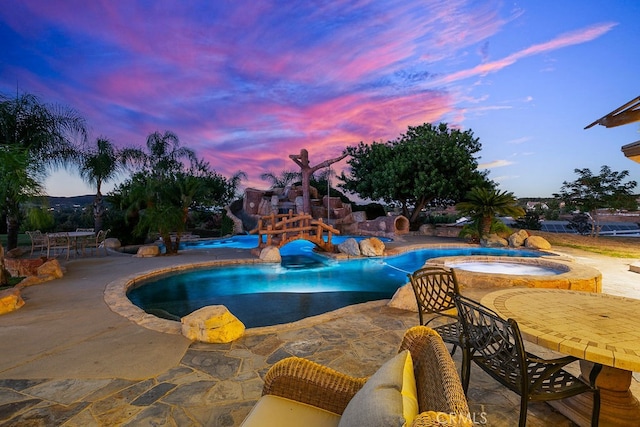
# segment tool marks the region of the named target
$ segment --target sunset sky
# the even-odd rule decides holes
[[[608,0],[559,1],[367,0],[287,1],[253,0],[182,1],[84,0],[3,0],[0,9],[0,92],[9,95],[25,92],[35,94],[44,102],[64,104],[77,110],[88,121],[91,142],[103,135],[119,146],[144,146],[147,135],[157,130],[176,132],[182,143],[210,162],[214,169],[227,177],[242,169],[250,178],[243,185],[266,188],[268,183],[259,179],[261,173],[297,169],[288,156],[308,148],[312,165],[340,154],[346,146],[396,138],[411,126],[442,122],[465,130],[470,128],[482,144],[480,164],[501,187],[519,197],[549,196],[560,189],[563,180],[575,180],[574,168],[630,170],[630,178],[640,181],[640,165],[624,157],[619,147],[640,139],[638,123],[609,129],[599,126],[584,131],[586,125],[639,95],[640,1]],[[54,196],[93,194],[74,172],[53,174],[47,182],[47,192]]]

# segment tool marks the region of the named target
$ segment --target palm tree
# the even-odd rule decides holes
[[[80,174],[82,178],[96,188],[96,193],[93,204],[94,224],[94,228],[96,232],[102,230],[103,226],[103,220],[105,209],[101,190],[103,184],[116,178],[120,172],[124,170],[127,160],[135,154],[136,159],[140,157],[141,153],[134,153],[131,148],[128,151],[116,149],[110,140],[101,136],[96,141],[96,147],[84,153],[80,170]]]
[[[456,209],[464,215],[468,215],[477,222],[480,237],[487,236],[490,232],[492,222],[495,216],[511,216],[515,218],[524,215],[524,210],[516,204],[517,202],[512,192],[501,191],[494,188],[474,187],[466,195],[466,200],[457,204]]]
[[[20,206],[30,194],[38,193],[49,167],[66,166],[79,160],[78,144],[83,143],[86,138],[85,120],[73,110],[57,105],[44,105],[35,95],[23,94],[12,98],[0,94],[0,145],[5,150],[2,155],[11,156],[17,160],[9,174],[2,174],[0,185],[6,185],[5,181],[12,180],[13,191],[5,191],[4,197],[0,202],[0,208],[7,216],[8,249],[16,248],[20,221]],[[23,157],[21,160],[14,156]]]
[[[284,188],[289,185],[301,179],[301,174],[302,173],[288,170],[281,171],[279,176],[272,172],[267,172],[260,175],[260,178],[271,183],[271,189],[278,188]]]
[[[152,176],[159,177],[181,170],[183,165],[182,161],[187,160],[192,167],[197,161],[195,152],[188,148],[180,146],[180,142],[178,137],[175,133],[168,131],[161,133],[157,131],[147,136],[146,146],[148,152],[140,156],[140,150],[126,151],[125,155],[133,159],[141,160],[143,168]]]

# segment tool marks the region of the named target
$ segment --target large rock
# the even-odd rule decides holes
[[[360,247],[356,239],[352,238],[348,238],[343,242],[338,245],[338,250],[342,253],[346,254],[350,256],[360,256],[361,254]]]
[[[243,323],[239,320],[223,305],[216,305],[214,306],[207,306],[195,311],[181,319],[182,329],[182,334],[192,340],[211,343],[227,343],[236,340],[244,335],[245,327]]]
[[[35,275],[30,275],[25,278],[15,287],[22,288],[46,282],[57,279],[62,278],[64,274],[64,269],[60,265],[57,259],[49,259],[37,268]]]
[[[0,291],[0,315],[14,311],[18,309],[24,305],[24,300],[21,298],[20,289],[14,287],[12,288]]]
[[[278,248],[274,246],[267,246],[261,250],[259,257],[262,261],[270,263],[280,263],[282,260],[280,252]]]
[[[407,284],[397,289],[397,290],[387,305],[394,308],[410,311],[417,312],[418,308],[416,298],[411,283],[407,283]]]
[[[121,246],[121,242],[116,238],[108,238],[104,240],[104,244],[105,248],[109,249],[118,250]]]
[[[491,234],[481,240],[480,244],[484,247],[494,247],[499,248],[506,247],[508,246],[508,242],[506,239],[502,238],[495,234]]]
[[[542,237],[538,236],[530,236],[526,239],[525,243],[525,247],[533,249],[546,250],[551,249],[551,245],[547,240]]]
[[[360,251],[363,256],[372,257],[381,256],[384,254],[385,246],[381,240],[377,238],[370,238],[360,241]]]
[[[57,259],[50,259],[43,264],[37,268],[37,277],[49,277],[49,280],[58,279],[63,277],[64,272]]]
[[[15,277],[23,277],[37,275],[37,270],[46,260],[46,258],[38,258],[28,259],[30,258],[21,259],[5,258],[5,267],[10,274]]]
[[[160,254],[160,250],[158,246],[154,245],[146,245],[139,247],[139,248],[135,257],[154,257],[159,255]]]
[[[515,232],[509,236],[508,240],[509,244],[510,247],[514,247],[515,248],[523,246],[526,240],[529,236],[528,232],[525,230],[521,230],[517,232]]]

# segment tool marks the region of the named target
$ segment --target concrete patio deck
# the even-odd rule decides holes
[[[67,270],[65,278],[24,289],[22,294],[27,304],[18,311],[0,317],[0,426],[143,426],[150,425],[187,426],[234,426],[240,423],[260,395],[263,375],[274,362],[290,355],[305,357],[355,376],[369,376],[398,349],[404,330],[418,323],[417,314],[389,308],[384,302],[366,303],[291,324],[249,331],[245,337],[231,344],[193,344],[182,336],[157,332],[143,327],[111,311],[104,300],[104,291],[108,284],[124,276],[177,264],[189,264],[215,259],[251,258],[249,251],[236,249],[184,251],[176,257],[140,258],[116,254],[106,257],[74,259],[64,263]],[[468,400],[477,425],[506,426],[517,424],[520,398],[499,385],[480,370],[473,369]],[[579,262],[598,268],[603,274],[603,292],[640,298],[640,277],[628,269],[633,260],[616,259],[564,249]],[[571,422],[543,402],[529,405],[528,426],[573,426]],[[442,243],[436,240],[411,236],[404,243]],[[478,300],[484,292],[469,289],[462,292]],[[635,380],[632,389],[640,396],[638,384]],[[542,349],[531,346],[531,351],[543,353]],[[459,350],[453,358],[460,365]]]

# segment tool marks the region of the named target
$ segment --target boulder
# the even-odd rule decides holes
[[[7,289],[0,291],[0,315],[14,311],[18,309],[24,305],[24,300],[21,298],[20,289],[15,287],[13,288]]]
[[[523,246],[526,240],[529,236],[528,232],[525,230],[521,230],[517,232],[515,232],[509,236],[508,240],[509,244],[510,247],[514,247],[514,248]]]
[[[60,265],[57,259],[49,259],[36,268],[35,275],[29,275],[26,277],[15,286],[18,288],[22,288],[46,282],[57,279],[62,278],[64,274],[64,269]]]
[[[278,248],[274,246],[265,246],[260,252],[259,257],[262,261],[270,263],[281,263],[282,260],[280,252]]]
[[[360,242],[360,251],[363,256],[371,257],[380,256],[384,255],[385,246],[383,242],[379,239],[374,237],[375,238],[369,238],[365,239]]]
[[[530,236],[526,239],[525,243],[525,247],[533,249],[546,250],[551,249],[551,245],[547,240],[542,237],[538,236]]]
[[[495,247],[499,248],[508,246],[508,242],[506,239],[502,238],[495,234],[492,234],[487,236],[481,240],[480,245],[484,247]]]
[[[348,238],[343,242],[338,245],[338,250],[342,253],[346,254],[350,256],[360,256],[361,254],[360,248],[358,243],[356,239],[352,238]]]
[[[408,283],[403,286],[397,289],[397,290],[387,305],[390,307],[410,311],[417,312],[418,308],[416,298],[411,283]]]
[[[23,259],[5,258],[5,267],[10,274],[15,277],[23,277],[37,275],[37,270],[46,260],[46,258],[35,258],[31,259],[27,258]]]
[[[144,245],[139,248],[135,257],[154,257],[160,255],[160,250],[158,246],[154,245]]]
[[[118,250],[121,246],[121,242],[116,238],[108,238],[104,240],[104,244],[105,248],[109,249]]]
[[[183,335],[192,340],[211,343],[227,343],[236,340],[244,335],[245,327],[243,323],[239,320],[223,305],[215,305],[213,306],[207,306],[195,311],[181,319],[181,329]]]
[[[37,276],[41,278],[48,278],[48,280],[58,279],[63,277],[63,271],[57,259],[50,259],[43,264],[37,268]],[[42,281],[47,281],[46,279]]]

